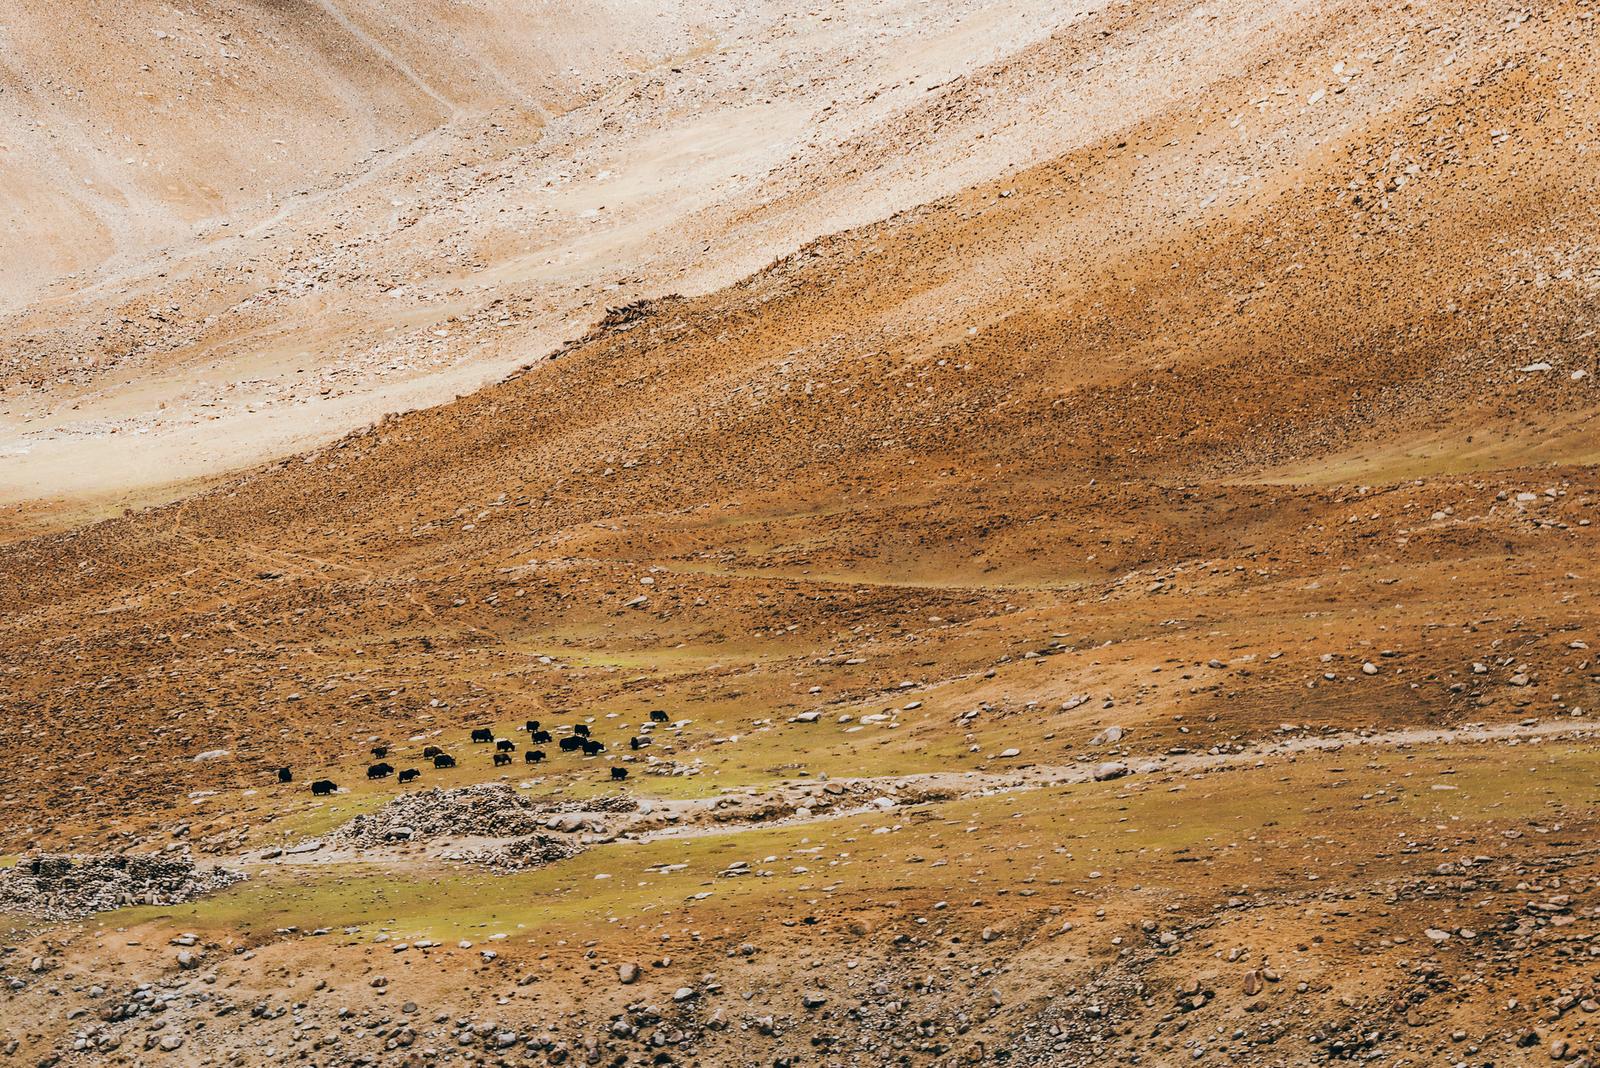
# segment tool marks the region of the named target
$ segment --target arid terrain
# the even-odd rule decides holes
[[[1195,2],[504,0],[13,1],[0,21],[0,1065],[1019,1065],[1600,1065],[1600,334],[1600,3]]]

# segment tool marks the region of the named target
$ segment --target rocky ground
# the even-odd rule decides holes
[[[520,7],[357,4],[307,5],[304,26],[268,8],[136,9],[99,54],[164,106],[168,150],[218,191],[144,178],[58,210],[63,262],[5,275],[4,479],[12,505],[0,533],[0,1064],[1178,1064],[1594,1064],[1597,1022],[1597,625],[1596,70],[1595,6],[1248,2],[1050,9],[1025,4],[588,6],[531,57]],[[92,71],[39,75],[60,9],[26,4],[12,34],[31,75],[2,75],[6,178],[43,211],[53,173],[108,180],[40,132],[53,108],[105,109],[111,142],[153,102]],[[210,64],[239,63],[228,92],[316,115],[269,169],[192,140]],[[571,26],[614,25],[608,51]],[[261,59],[269,41],[311,72]]]

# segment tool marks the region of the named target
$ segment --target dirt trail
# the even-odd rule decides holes
[[[1113,757],[1087,765],[1033,765],[1013,773],[951,772],[827,780],[850,789],[891,799],[895,804],[885,809],[871,803],[833,808],[828,811],[723,827],[695,824],[650,831],[632,837],[642,842],[819,822],[891,810],[903,804],[917,804],[921,798],[946,801],[1102,781],[1117,782],[1149,776],[1202,774],[1214,771],[1266,768],[1273,762],[1305,753],[1337,752],[1347,749],[1402,749],[1415,746],[1439,746],[1593,738],[1597,729],[1589,724],[1545,723],[1426,729],[1301,737],[1249,746],[1237,752]],[[691,820],[715,811],[716,798],[705,801],[668,803],[666,807]],[[1105,764],[1117,764],[1123,769],[1111,778],[1095,770]],[[816,787],[802,787],[803,796],[816,796]]]

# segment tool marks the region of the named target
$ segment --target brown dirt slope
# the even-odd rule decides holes
[[[1505,1064],[1592,1056],[1595,770],[1587,722],[1600,700],[1593,580],[1597,515],[1595,177],[1600,76],[1592,3],[1536,9],[1341,3],[1269,20],[1259,7],[1094,11],[976,78],[975,95],[1087,78],[1104,46],[1137,50],[1215,18],[1271,24],[1275,46],[1210,70],[1202,92],[1148,95],[1048,157],[799,247],[736,284],[615,305],[578,341],[524,353],[524,370],[444,405],[399,415],[160,506],[9,542],[0,556],[1,851],[191,848],[250,868],[252,880],[211,899],[69,925],[16,924],[4,959],[17,1049],[39,1060],[72,1046],[127,1060],[175,1035],[174,1057],[247,1063],[268,1043],[404,1062],[465,1048],[512,1063],[1194,1063],[1300,1064],[1361,1058]],[[566,812],[608,797],[702,806],[685,827],[659,814],[647,834],[559,831],[584,850],[541,869],[498,876],[404,847],[371,857],[276,853],[381,804],[402,787],[362,776],[377,743],[405,767],[436,743],[462,758],[425,786],[508,780]],[[588,721],[610,751],[523,766],[520,725]],[[71,974],[136,1005],[83,1023],[47,990]],[[166,1027],[148,1031],[133,987],[158,976],[172,998]],[[464,737],[482,725],[519,740],[509,771]],[[914,131],[957,120],[948,97],[902,120]],[[167,940],[194,931],[201,973],[175,963]],[[206,977],[256,1013],[217,1012]],[[324,802],[302,787],[324,774],[348,789]],[[674,722],[631,751],[653,708]]]

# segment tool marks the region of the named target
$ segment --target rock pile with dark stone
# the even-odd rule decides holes
[[[432,788],[398,796],[373,813],[357,815],[327,837],[330,841],[358,846],[372,846],[401,841],[414,841],[445,835],[481,837],[520,837],[541,831],[549,812],[504,783],[485,783],[457,789]]]
[[[582,852],[582,846],[545,835],[533,835],[514,839],[503,844],[484,849],[464,851],[446,855],[446,859],[480,865],[498,872],[513,872],[537,867],[567,859]]]
[[[159,855],[134,855],[106,853],[76,855],[44,854],[22,858],[15,866],[0,871],[0,911],[50,920],[69,920],[132,905],[173,905],[228,886],[246,878],[243,873],[217,866],[198,867],[187,850]]]

